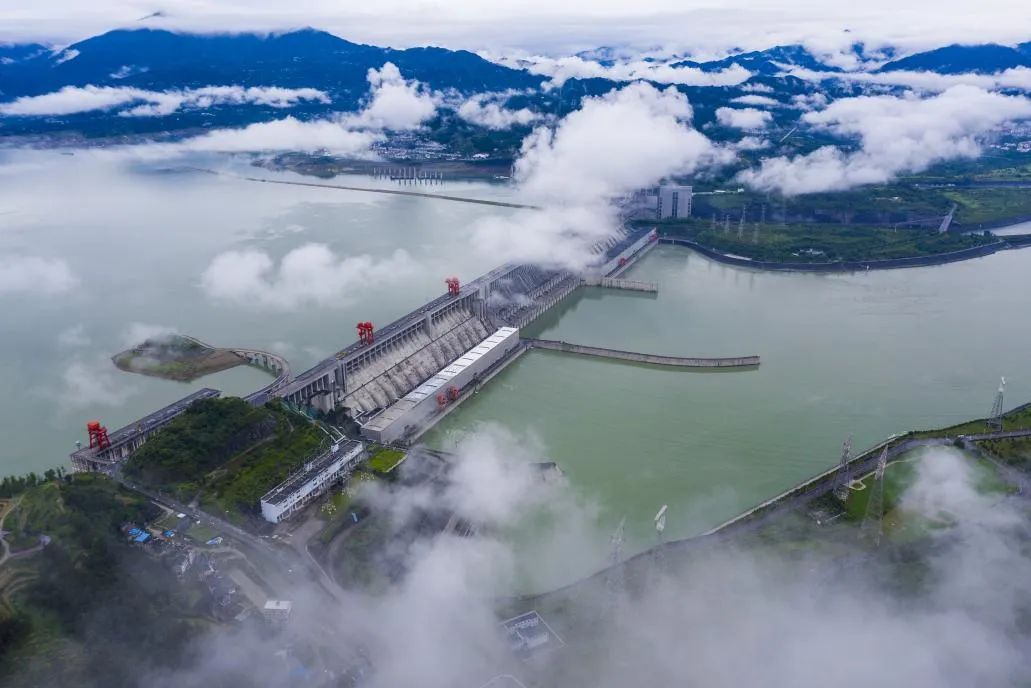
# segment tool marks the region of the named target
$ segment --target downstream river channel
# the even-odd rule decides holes
[[[663,504],[669,505],[668,539],[699,533],[835,463],[846,435],[862,448],[894,432],[945,425],[988,413],[1000,376],[1006,375],[1008,406],[1031,399],[1030,249],[930,268],[834,275],[762,273],[720,265],[686,249],[659,246],[627,276],[659,283],[658,297],[590,288],[567,300],[530,329],[533,336],[653,353],[698,356],[761,355],[760,369],[746,372],[692,373],[535,351],[524,356],[443,422],[427,439],[440,446],[488,424],[497,424],[560,464],[583,514],[589,515],[582,555],[562,556],[568,545],[514,533],[523,558],[536,568],[534,585],[558,582],[602,566],[608,533],[626,516],[628,553],[653,543],[652,517]],[[500,258],[470,250],[470,233],[483,218],[529,212],[422,199],[265,184],[183,170],[187,165],[220,166],[231,172],[252,172],[243,161],[210,160],[163,163],[100,154],[0,153],[0,267],[0,359],[4,393],[0,400],[0,464],[5,474],[64,464],[89,419],[98,418],[113,429],[205,385],[241,395],[266,383],[265,373],[242,367],[186,385],[116,371],[107,358],[149,332],[172,328],[217,345],[269,348],[287,355],[296,373],[355,339],[356,321],[386,322],[444,291],[444,278],[454,273],[467,280],[495,266]],[[356,258],[371,261],[363,279],[313,290],[276,271],[283,255],[310,243],[326,245],[334,261]],[[518,200],[506,187],[451,183],[437,190],[498,200]],[[250,259],[272,265],[254,272]],[[228,252],[239,260],[218,262]]]

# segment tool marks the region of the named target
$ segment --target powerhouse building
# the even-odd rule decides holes
[[[672,219],[681,219],[690,217],[692,208],[693,187],[681,185],[664,185],[659,187],[657,205],[657,219],[661,220]]]
[[[330,450],[311,461],[306,462],[304,466],[262,497],[260,501],[262,516],[269,522],[278,523],[326,492],[339,479],[351,473],[365,457],[363,442],[348,440],[333,445]]]
[[[514,327],[502,327],[475,346],[364,425],[361,434],[371,440],[385,444],[392,444],[410,437],[435,413],[439,413],[452,401],[456,399],[471,385],[475,385],[490,368],[519,346],[519,329]]]

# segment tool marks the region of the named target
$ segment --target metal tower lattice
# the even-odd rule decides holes
[[[656,575],[661,574],[665,566],[664,532],[666,524],[667,505],[663,505],[654,517],[654,521],[657,541],[656,545],[652,551],[653,555],[653,570]]]
[[[610,605],[614,606],[625,595],[625,576],[623,558],[623,547],[625,539],[625,516],[610,538],[610,567],[606,582]]]
[[[1003,411],[1005,383],[1005,379],[1003,376],[995,398],[990,416],[987,422],[988,429],[999,431],[1003,430]]]
[[[834,495],[842,502],[846,501],[849,493],[849,488],[851,481],[851,470],[849,464],[851,459],[852,441],[852,437],[850,434],[843,443],[841,457],[833,491]]]
[[[739,239],[743,236],[746,214],[746,209],[742,207],[742,210],[738,225],[737,235]]]
[[[886,446],[878,460],[877,467],[873,476],[874,484],[867,488],[871,490],[868,500],[864,517],[861,528],[861,534],[875,545],[879,544],[883,531],[884,493],[884,478],[888,457],[888,447]]]

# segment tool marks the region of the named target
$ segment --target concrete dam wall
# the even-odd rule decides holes
[[[524,339],[525,343],[531,348],[536,348],[641,363],[686,368],[703,368],[707,369],[726,368],[751,368],[760,365],[760,356],[707,358],[670,356],[633,352],[573,344],[561,341],[534,339]]]

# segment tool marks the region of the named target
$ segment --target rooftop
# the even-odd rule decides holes
[[[334,445],[329,451],[322,454],[315,459],[308,461],[297,471],[262,497],[261,502],[277,505],[282,503],[300,487],[338,460],[364,448],[363,443],[352,440],[346,440]]]
[[[518,332],[518,328],[504,327],[496,331],[442,370],[371,420],[365,427],[375,430],[383,430],[401,417],[428,397],[434,396],[446,386],[457,375],[511,335]]]

